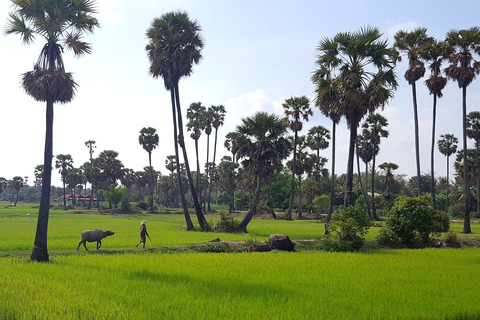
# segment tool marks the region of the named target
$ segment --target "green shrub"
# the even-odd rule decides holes
[[[359,250],[363,245],[365,240],[364,237],[368,231],[370,223],[367,215],[363,207],[356,205],[339,211],[334,214],[329,229],[329,233],[325,238],[320,245],[320,248],[327,251],[352,251]]]
[[[381,228],[376,238],[377,242],[382,245],[385,245],[391,247],[397,247],[401,246],[401,242],[400,239],[391,229],[387,228]]]
[[[137,207],[138,207],[143,210],[147,210],[149,206],[149,205],[146,201],[142,200],[137,203]]]
[[[127,197],[123,197],[121,203],[121,212],[124,213],[129,213],[131,212],[131,208],[129,200]]]
[[[441,210],[435,210],[433,214],[433,221],[434,219],[433,225],[433,229],[435,233],[449,232],[448,231],[450,226],[450,221],[448,216],[446,212]]]
[[[430,235],[435,232],[434,225],[434,217],[436,214],[427,197],[423,196],[418,197],[399,197],[390,211],[386,224],[389,229],[397,236],[401,244],[410,247],[416,247],[428,243],[430,239]],[[386,240],[381,238],[386,236],[386,234],[382,234],[379,242]],[[440,229],[441,221],[438,226]],[[443,219],[439,218],[439,222]]]
[[[448,209],[448,214],[454,217],[460,218],[464,218],[465,212],[465,204],[461,203],[457,203],[450,205]]]
[[[321,196],[316,196],[313,201],[313,205],[315,212],[320,213],[327,213],[330,207],[330,196],[326,195],[319,195]]]
[[[231,233],[235,232],[240,223],[240,221],[235,220],[232,216],[226,213],[221,212],[220,215],[220,219],[216,224],[213,229],[217,232],[220,232]]]
[[[236,191],[235,193],[235,197],[234,201],[235,209],[240,210],[245,210],[249,209],[250,201],[252,199],[252,195],[250,193],[243,191]]]

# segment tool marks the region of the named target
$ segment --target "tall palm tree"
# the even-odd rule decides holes
[[[152,165],[151,156],[152,151],[158,146],[159,142],[159,137],[157,133],[155,128],[149,127],[147,128],[145,127],[141,129],[139,137],[139,144],[142,145],[143,149],[148,152],[149,160],[149,165],[150,169],[153,169]],[[154,211],[153,200],[153,189],[154,191],[153,184],[154,186],[153,179],[153,170],[149,170],[150,174],[149,186],[150,196],[150,211],[152,212]]]
[[[32,96],[35,100],[46,102],[46,130],[44,160],[44,166],[45,170],[42,182],[42,193],[35,239],[31,259],[37,261],[49,261],[47,245],[47,236],[50,200],[51,178],[51,173],[53,153],[53,120],[54,110],[53,106],[55,102],[66,103],[73,99],[77,85],[74,81],[71,73],[65,72],[62,55],[63,48],[72,49],[76,57],[91,53],[91,45],[81,40],[84,34],[91,33],[99,24],[95,16],[95,0],[46,0],[42,1],[12,0],[13,11],[9,16],[5,30],[6,34],[19,34],[24,44],[31,44],[37,36],[46,42],[41,52],[33,71],[22,74],[22,86],[28,95]]]
[[[89,160],[92,164],[93,158],[94,149],[96,149],[96,141],[92,140],[89,140],[85,142],[85,146],[89,149]],[[91,186],[91,188],[90,193],[91,191],[88,208],[90,210],[93,199],[94,194],[94,190],[92,182],[90,180]]]
[[[209,169],[210,167],[209,162],[210,140],[210,136],[212,132],[212,124],[214,116],[213,107],[212,105],[211,107],[206,109],[204,115],[204,127],[205,133],[207,136],[207,156],[205,164],[205,173],[207,184],[207,186],[204,191],[205,191],[204,196],[205,199],[203,204],[205,212],[207,210],[206,203],[210,201],[207,199],[208,195],[208,185],[210,184],[209,180],[211,176]]]
[[[435,184],[434,157],[435,145],[436,113],[437,97],[441,98],[443,95],[442,91],[447,83],[447,79],[442,76],[441,64],[451,53],[451,47],[442,42],[433,41],[425,47],[422,55],[425,60],[430,63],[431,74],[429,79],[424,81],[427,86],[431,95],[433,95],[433,112],[432,129],[431,152],[431,178],[432,200],[434,208],[436,207],[435,194]]]
[[[478,163],[480,159],[480,111],[471,111],[467,116],[467,136],[475,141],[476,153],[476,163],[475,163],[477,171],[475,175],[476,177],[476,189],[477,193],[476,197],[477,203],[477,215],[480,214],[480,168],[478,167]]]
[[[101,152],[97,158],[96,164],[100,170],[101,176],[105,179],[106,185],[105,187],[108,188],[112,184],[117,185],[117,180],[122,177],[124,167],[122,162],[117,158],[119,154],[118,152],[111,150],[105,150]]]
[[[335,108],[341,115],[345,116],[350,133],[349,153],[347,165],[347,177],[345,195],[345,206],[352,205],[353,176],[355,147],[358,127],[362,118],[368,113],[374,112],[377,108],[384,107],[388,100],[393,97],[393,93],[397,85],[394,69],[395,50],[389,47],[387,41],[381,39],[382,35],[377,28],[367,27],[353,33],[349,32],[339,33],[332,39],[322,39],[317,48],[320,53],[316,62],[319,68],[314,72],[313,80],[317,87],[317,100],[324,101],[328,108]],[[336,102],[327,102],[335,96],[339,98]]]
[[[462,107],[463,129],[463,162],[467,164],[467,118],[466,91],[467,87],[471,84],[475,77],[480,71],[480,62],[474,59],[474,54],[480,52],[480,28],[476,27],[471,27],[473,28],[460,30],[452,30],[447,33],[446,38],[447,44],[453,48],[453,52],[449,57],[450,64],[445,70],[447,77],[457,82],[459,88],[462,89]],[[470,216],[470,195],[468,166],[464,165],[464,178],[465,204],[464,233],[471,233]]]
[[[420,181],[421,177],[420,168],[419,132],[418,119],[418,110],[416,92],[416,81],[423,77],[425,73],[424,63],[421,59],[421,55],[424,49],[424,47],[434,41],[432,37],[428,37],[426,28],[418,28],[412,31],[399,30],[394,37],[395,41],[394,46],[398,50],[407,54],[409,65],[405,73],[404,77],[412,87],[412,92],[414,115],[415,137],[416,168],[417,174],[417,185],[419,195],[422,191]],[[398,60],[401,60],[401,56],[398,56]]]
[[[332,155],[331,159],[332,163],[331,176],[330,205],[327,217],[327,221],[330,221],[333,213],[335,194],[335,172],[336,126],[339,122],[341,117],[340,102],[340,79],[337,77],[332,77],[332,74],[330,70],[331,67],[329,63],[324,63],[328,59],[323,59],[320,54],[317,61],[319,67],[312,76],[311,79],[315,86],[315,105],[318,107],[322,114],[332,120]],[[327,38],[321,41],[317,49],[318,51],[321,47],[323,52],[335,53],[335,44]],[[325,226],[325,234],[328,234],[328,222]]]
[[[35,168],[34,172],[35,180],[35,186],[37,187],[41,186],[42,181],[44,172],[44,165],[37,165]]]
[[[374,195],[375,187],[374,181],[375,173],[375,162],[376,156],[379,151],[379,146],[381,138],[385,138],[388,137],[389,132],[383,128],[388,127],[388,122],[386,118],[379,114],[370,114],[366,119],[362,126],[363,130],[363,135],[367,140],[373,147],[372,168],[371,181],[372,203],[372,211],[373,219],[377,220],[379,219],[376,213],[375,199]]]
[[[201,53],[204,43],[200,34],[201,28],[197,21],[191,21],[187,13],[179,11],[166,13],[159,18],[154,19],[151,26],[147,31],[147,37],[149,41],[146,47],[150,64],[149,73],[155,78],[163,78],[165,87],[171,94],[172,111],[174,131],[174,141],[176,162],[180,163],[178,155],[178,147],[177,142],[181,146],[183,153],[187,175],[196,213],[201,229],[206,230],[210,228],[202,212],[194,186],[190,171],[184,140],[183,129],[183,119],[182,119],[178,84],[181,78],[190,75],[194,64],[198,64],[202,57]],[[188,230],[194,229],[191,221],[183,192],[179,192],[182,196],[182,204]],[[182,182],[179,165],[177,166],[177,177],[180,189]]]
[[[73,160],[70,154],[64,155],[66,154],[60,154],[56,156],[55,168],[60,170],[59,171],[63,184],[63,192],[64,210],[66,210],[66,196],[65,192],[66,188],[66,178],[69,172],[69,171],[73,169]]]
[[[200,177],[200,167],[199,158],[198,141],[201,135],[201,133],[204,128],[204,119],[206,108],[199,102],[196,103],[192,103],[187,110],[187,118],[189,121],[187,124],[188,131],[192,131],[190,136],[195,142],[196,160],[197,168],[196,189],[199,196],[199,202],[201,203]]]
[[[394,163],[385,162],[379,165],[379,169],[385,170],[386,174],[385,181],[387,196],[390,196],[390,190],[391,186],[393,186],[395,182],[394,177],[392,171],[396,170],[400,167],[398,165]]]
[[[224,143],[224,147],[229,151],[232,153],[232,161],[237,164],[237,160],[236,155],[238,150],[238,146],[237,141],[240,136],[241,135],[237,132],[233,131],[226,134]]]
[[[212,169],[211,176],[214,177],[215,175],[215,166],[216,154],[217,144],[218,130],[220,126],[223,126],[226,112],[225,108],[222,104],[217,106],[213,106],[211,107],[213,114],[213,118],[212,125],[214,129],[215,127],[214,149]],[[208,198],[207,196],[208,202],[208,211],[211,212],[210,203],[212,186],[212,182],[209,185]]]
[[[241,135],[238,139],[238,159],[244,159],[242,162],[243,168],[255,176],[255,190],[252,204],[248,213],[241,222],[237,229],[240,231],[245,231],[248,224],[256,213],[261,188],[265,183],[275,172],[279,172],[283,168],[282,161],[288,157],[291,149],[291,145],[286,137],[287,129],[285,123],[282,119],[275,115],[262,112],[258,112],[250,117],[243,118],[241,124],[237,126],[236,131]]]
[[[373,158],[374,149],[366,137],[362,134],[357,137],[356,150],[357,161],[358,173],[360,185],[362,192],[366,205],[366,209],[368,217],[372,219],[372,215],[370,209],[370,204],[367,195],[366,191],[368,188],[368,165]],[[360,163],[359,158],[365,163],[365,188],[363,188],[363,184],[362,180],[360,167]]]
[[[316,125],[308,130],[306,144],[311,150],[316,152],[316,158],[319,159],[320,157],[320,150],[323,150],[329,147],[330,131],[326,128],[320,125]],[[315,174],[315,181],[318,182],[319,176],[317,171]]]
[[[307,122],[313,114],[313,112],[311,108],[309,99],[305,96],[299,97],[293,97],[286,99],[282,106],[283,106],[285,115],[285,120],[294,134],[293,150],[292,171],[291,189],[289,206],[288,210],[286,214],[286,219],[291,219],[291,215],[293,207],[293,201],[295,193],[295,177],[297,156],[297,152],[298,132],[302,130],[303,126],[302,120]]]
[[[445,210],[446,212],[448,208],[448,204],[449,182],[449,157],[457,152],[457,148],[458,140],[453,134],[444,134],[446,135],[441,135],[439,140],[438,141],[438,146],[439,152],[446,156],[447,162],[447,180],[446,199],[446,203]]]
[[[23,178],[19,176],[15,176],[8,182],[9,188],[15,192],[16,196],[14,202],[14,206],[16,206],[18,201],[18,196],[20,189],[26,185]]]

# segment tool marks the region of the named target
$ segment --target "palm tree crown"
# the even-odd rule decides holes
[[[158,146],[159,142],[159,137],[157,133],[156,134],[156,129],[151,127],[145,127],[141,129],[139,137],[139,143],[149,154]]]

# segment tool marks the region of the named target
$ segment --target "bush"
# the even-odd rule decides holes
[[[142,200],[137,203],[137,207],[138,207],[143,210],[147,210],[149,206],[149,204],[143,200]]]
[[[250,201],[252,199],[252,195],[250,193],[242,191],[236,191],[235,193],[235,197],[234,201],[235,209],[240,210],[245,210],[249,209]]]
[[[240,223],[240,221],[235,220],[232,216],[226,213],[221,212],[220,215],[220,219],[216,224],[213,229],[217,232],[221,232],[230,233],[236,232],[236,230]]]
[[[463,219],[465,214],[465,204],[461,203],[456,203],[454,204],[449,206],[448,213],[450,215],[454,217],[461,218]]]
[[[391,229],[387,228],[382,228],[376,238],[377,242],[382,245],[385,245],[391,247],[397,247],[401,245],[401,243],[400,239]]]
[[[448,232],[449,230],[450,225],[450,221],[448,216],[446,212],[441,210],[435,210],[433,214],[433,221],[434,219],[433,226],[433,231],[436,233]]]
[[[315,212],[320,213],[326,213],[329,211],[330,205],[330,196],[326,195],[319,195],[321,196],[316,196],[313,201],[313,205]]]
[[[352,206],[337,212],[333,215],[329,230],[329,234],[325,237],[324,241],[320,244],[320,248],[327,251],[352,251],[359,250],[363,245],[365,240],[364,237],[368,231],[370,223],[367,215],[363,207],[358,205]]]
[[[129,213],[131,212],[131,208],[129,200],[127,197],[123,197],[121,203],[121,212],[124,213]]]
[[[400,243],[408,247],[415,247],[429,243],[431,233],[435,233],[434,222],[434,218],[437,214],[431,205],[427,197],[421,196],[419,197],[399,197],[396,201],[390,212],[386,222],[387,228],[391,230],[398,238]],[[381,242],[393,238],[385,230],[377,241]],[[443,227],[442,222],[442,217],[439,213],[439,219],[438,228]]]

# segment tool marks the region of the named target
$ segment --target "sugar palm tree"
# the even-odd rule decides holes
[[[164,81],[165,88],[170,91],[171,97],[172,110],[174,133],[174,141],[176,162],[180,163],[178,155],[178,144],[181,146],[191,192],[198,221],[201,229],[206,230],[210,228],[202,212],[194,186],[190,171],[187,154],[184,142],[183,125],[179,94],[179,82],[182,77],[189,76],[192,72],[194,64],[198,64],[202,57],[201,52],[204,45],[203,40],[200,34],[201,28],[197,21],[191,21],[187,13],[179,11],[166,13],[159,18],[154,19],[151,26],[147,31],[147,37],[149,41],[146,47],[150,64],[149,73],[155,78],[161,77]],[[180,192],[182,196],[182,205],[188,230],[194,229],[189,215],[184,193]],[[182,182],[179,165],[177,167],[177,178],[180,190],[182,190]]]
[[[390,190],[391,186],[393,186],[395,182],[394,177],[392,171],[397,170],[399,166],[398,165],[394,163],[385,162],[379,165],[379,169],[385,170],[386,174],[385,181],[387,196],[390,196]]]
[[[453,52],[449,57],[450,64],[445,70],[447,77],[457,82],[459,88],[462,89],[462,107],[463,129],[463,162],[467,164],[467,118],[466,91],[467,87],[471,84],[475,77],[480,71],[480,62],[474,59],[474,54],[480,52],[480,28],[476,27],[471,27],[473,28],[460,30],[452,30],[447,33],[446,40],[447,44],[453,48]],[[464,233],[471,233],[470,216],[470,195],[468,166],[464,165],[464,181],[465,203]]]
[[[224,145],[225,148],[232,153],[232,161],[237,164],[237,160],[236,156],[238,149],[237,139],[238,139],[240,135],[238,132],[234,131],[226,134],[225,138]]]
[[[219,105],[217,106],[213,106],[211,107],[213,114],[213,118],[212,125],[215,130],[214,147],[213,162],[211,176],[214,177],[215,175],[215,168],[216,154],[217,144],[218,130],[220,126],[223,126],[225,118],[225,115],[226,111],[224,106],[223,105]],[[211,212],[210,203],[212,187],[212,183],[210,183],[209,185],[208,198],[207,196],[208,202],[208,211]]]
[[[196,159],[197,169],[196,188],[198,196],[201,198],[200,181],[200,167],[199,160],[198,141],[201,135],[201,133],[204,128],[204,115],[206,108],[202,105],[200,101],[196,103],[192,103],[187,110],[187,118],[189,121],[187,124],[188,131],[192,131],[190,136],[195,142]],[[201,199],[199,201],[201,204]]]
[[[37,187],[41,186],[42,181],[44,172],[44,165],[37,165],[35,168],[34,172],[35,180],[35,186]]]
[[[299,97],[293,97],[286,99],[282,106],[283,106],[285,115],[285,120],[289,126],[289,127],[294,133],[293,149],[292,170],[291,190],[290,197],[289,207],[285,217],[290,220],[293,207],[293,201],[295,193],[295,177],[297,156],[297,152],[298,132],[302,130],[303,126],[302,120],[307,122],[313,114],[313,112],[311,108],[309,99],[305,96]]]
[[[19,176],[15,176],[8,182],[9,188],[15,192],[16,196],[14,202],[14,206],[16,206],[18,201],[18,196],[20,189],[26,185],[23,178]]]
[[[478,162],[480,159],[480,111],[471,111],[467,116],[467,136],[475,141],[476,153],[476,159],[477,159],[476,163],[477,171],[475,175],[476,177],[476,188],[477,196],[476,194],[477,206],[477,215],[480,215],[480,168],[478,168]]]
[[[336,126],[339,122],[341,117],[340,102],[340,79],[337,77],[332,77],[331,67],[329,63],[324,63],[329,59],[323,59],[320,54],[316,63],[320,66],[314,73],[311,79],[315,86],[315,105],[318,107],[322,114],[332,120],[332,155],[331,159],[332,163],[331,176],[330,204],[327,218],[327,222],[332,218],[335,195],[335,164],[336,130]],[[322,40],[319,45],[318,49],[322,48],[322,52],[328,52],[331,54],[335,52],[334,48],[335,44],[327,38]],[[325,226],[325,233],[328,234],[328,222]]]
[[[259,198],[261,188],[275,172],[279,172],[283,168],[282,161],[289,156],[291,149],[291,145],[286,137],[287,129],[285,123],[282,119],[275,115],[262,112],[258,112],[250,117],[243,118],[241,124],[237,126],[236,131],[239,133],[237,154],[239,159],[243,159],[242,164],[246,171],[254,175],[255,179],[255,189],[252,204],[249,211],[238,227],[238,231],[245,231],[248,224],[256,214]]]
[[[446,212],[448,208],[448,204],[449,182],[449,157],[457,152],[457,148],[458,140],[453,134],[444,134],[446,135],[441,135],[439,140],[438,141],[438,146],[439,152],[446,156],[447,162],[447,170],[446,174],[447,174],[446,203],[445,210]]]
[[[375,200],[374,196],[375,188],[374,180],[375,174],[375,162],[376,156],[379,151],[380,139],[388,137],[389,132],[383,128],[388,127],[388,122],[386,118],[379,114],[370,114],[366,119],[362,126],[363,130],[363,135],[372,146],[373,148],[372,166],[371,181],[372,203],[372,213],[373,219],[377,220],[379,219],[376,213]]]
[[[64,210],[66,210],[66,196],[65,192],[66,188],[66,178],[69,172],[69,171],[73,169],[73,160],[70,154],[60,154],[56,156],[55,168],[59,170],[63,184],[63,194],[64,206]]]
[[[443,95],[442,91],[447,83],[447,79],[442,76],[441,64],[451,53],[451,47],[442,42],[433,41],[424,48],[422,55],[425,60],[430,63],[429,67],[431,72],[430,78],[425,81],[431,95],[433,95],[433,116],[432,125],[431,160],[431,179],[432,199],[433,205],[435,208],[435,179],[434,162],[436,119],[436,113],[437,97],[441,98]]]
[[[316,152],[317,159],[321,158],[320,157],[320,150],[323,150],[329,147],[330,131],[326,128],[320,125],[318,125],[309,129],[307,136],[306,145],[312,150]],[[318,182],[319,176],[317,171],[315,174],[315,181]]]
[[[74,81],[71,73],[65,72],[62,55],[63,48],[72,49],[76,57],[91,53],[91,46],[82,40],[84,34],[93,32],[94,28],[100,26],[95,16],[95,0],[46,0],[42,1],[12,0],[13,10],[9,15],[5,30],[6,34],[19,34],[24,44],[31,44],[37,37],[44,39],[45,43],[33,70],[22,75],[22,86],[28,95],[32,96],[35,100],[46,102],[46,130],[44,160],[44,166],[45,170],[42,182],[42,193],[35,239],[31,259],[37,261],[48,261],[47,236],[50,200],[51,178],[51,173],[53,153],[53,120],[54,110],[53,106],[55,102],[66,103],[73,99],[77,85]]]
[[[368,164],[372,161],[373,157],[374,149],[366,137],[362,134],[357,137],[356,150],[358,173],[359,182],[366,205],[366,209],[368,217],[372,219],[372,215],[370,209],[370,203],[368,199],[366,191],[368,188]],[[359,158],[365,163],[365,189],[363,186],[360,167],[360,163]]]
[[[141,129],[139,137],[139,144],[142,145],[143,149],[148,152],[149,160],[149,167],[152,168],[152,164],[151,157],[152,151],[158,146],[159,142],[159,137],[157,133],[155,128],[149,127],[147,128],[145,127]],[[154,211],[153,202],[153,170],[150,170],[149,184],[150,198],[150,211],[152,212]]]
[[[398,50],[407,54],[409,65],[405,73],[404,77],[412,87],[412,92],[414,115],[415,137],[416,168],[418,193],[421,194],[420,174],[420,160],[419,139],[418,110],[416,92],[416,81],[425,75],[425,69],[424,62],[420,59],[425,46],[433,42],[433,38],[427,36],[427,28],[418,28],[413,31],[409,31],[399,30],[394,37],[395,41],[394,46]],[[401,55],[397,58],[401,61]]]
[[[212,132],[212,124],[214,116],[213,107],[212,105],[211,107],[206,109],[204,115],[204,127],[205,133],[207,136],[207,148],[206,152],[207,156],[205,164],[205,174],[207,183],[207,187],[205,188],[204,199],[205,199],[203,204],[205,212],[207,210],[206,203],[210,201],[207,199],[208,193],[208,185],[210,184],[209,180],[211,175],[210,174],[209,169],[210,167],[209,162],[210,140],[210,136]]]
[[[85,142],[85,146],[89,149],[89,161],[92,162],[93,160],[93,156],[94,150],[96,147],[96,141],[92,140],[89,140]],[[91,208],[92,200],[93,202],[94,190],[93,185],[91,181],[87,179],[91,184],[91,188],[90,193],[91,191],[88,208],[89,209]]]
[[[122,178],[123,171],[122,171],[124,167],[122,162],[118,159],[119,153],[115,151],[111,150],[103,150],[99,155],[95,164],[97,165],[100,170],[101,176],[105,179],[106,183],[105,189],[107,188],[112,184],[116,185],[118,179]]]
[[[354,33],[349,32],[339,33],[332,39],[322,39],[317,48],[320,53],[316,61],[318,68],[314,73],[313,79],[317,87],[317,100],[325,101],[328,108],[334,108],[340,115],[345,116],[350,133],[349,155],[347,165],[347,176],[345,198],[345,206],[352,205],[353,176],[355,147],[358,127],[362,118],[368,113],[374,112],[378,108],[383,108],[389,99],[393,97],[393,93],[397,85],[394,69],[395,50],[389,47],[387,42],[381,39],[382,35],[377,28],[365,27]],[[326,103],[335,95],[340,99],[335,102]]]

